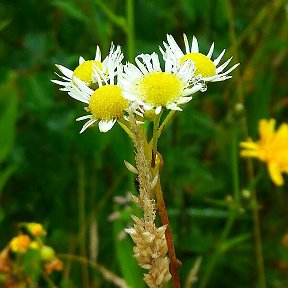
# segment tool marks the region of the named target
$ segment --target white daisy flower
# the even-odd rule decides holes
[[[95,68],[96,67],[102,70],[107,71],[106,63],[109,55],[118,55],[114,59],[120,62],[122,61],[123,57],[120,46],[115,47],[112,42],[109,54],[102,62],[101,59],[101,52],[99,46],[97,46],[96,51],[95,60],[85,60],[81,55],[79,58],[79,64],[74,71],[71,70],[61,65],[56,64],[56,67],[61,71],[63,75],[55,74],[62,79],[61,81],[57,80],[53,80],[51,81],[61,86],[60,90],[69,92],[71,89],[73,83],[72,82],[75,77],[79,79],[92,89],[97,89],[97,78],[93,77]]]
[[[134,107],[143,107],[144,110],[150,110],[155,108],[155,113],[159,114],[163,107],[173,110],[181,110],[180,105],[190,101],[193,97],[189,96],[203,88],[203,84],[192,84],[191,79],[195,70],[193,62],[187,60],[182,66],[174,65],[172,59],[165,57],[165,69],[162,71],[157,53],[150,54],[141,54],[135,58],[136,65],[129,63],[124,67],[124,74],[119,84],[123,89],[123,96],[132,102]]]
[[[234,64],[231,68],[224,72],[224,70],[229,64],[233,57],[230,58],[225,62],[222,65],[218,66],[226,50],[224,49],[220,54],[215,60],[211,60],[214,48],[214,42],[211,46],[207,55],[205,55],[199,52],[199,48],[198,41],[194,35],[192,41],[190,48],[187,36],[183,33],[185,48],[185,52],[182,51],[174,39],[172,35],[167,35],[167,43],[163,42],[166,51],[164,51],[160,48],[161,52],[163,53],[164,57],[170,57],[170,58],[174,56],[179,65],[183,64],[187,60],[193,61],[196,69],[195,72],[195,76],[201,76],[202,79],[207,82],[212,82],[223,81],[233,77],[228,75],[232,71],[241,63]]]
[[[122,56],[116,52],[109,55],[107,59],[106,66],[107,70],[105,69],[106,74],[96,66],[93,67],[93,77],[97,78],[98,87],[95,91],[88,87],[86,83],[75,77],[73,79],[70,91],[68,93],[71,97],[89,105],[84,109],[92,114],[90,114],[77,118],[75,121],[88,120],[83,126],[80,133],[84,132],[89,127],[97,122],[101,132],[106,132],[110,130],[118,119],[122,119],[125,115],[125,111],[128,111],[130,102],[123,97],[122,89],[117,84],[122,75],[123,65],[118,61]]]

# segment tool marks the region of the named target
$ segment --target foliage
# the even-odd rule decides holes
[[[0,53],[1,57],[0,82],[0,243],[1,250],[15,233],[17,222],[41,222],[48,232],[46,242],[60,252],[59,258],[65,261],[61,277],[51,275],[51,279],[60,287],[115,287],[98,265],[86,265],[84,258],[104,266],[134,287],[140,287],[141,275],[132,256],[132,243],[128,237],[118,238],[122,228],[129,226],[130,204],[121,206],[113,201],[113,197],[126,195],[127,191],[135,192],[134,183],[123,164],[124,159],[133,162],[133,149],[119,126],[102,135],[97,129],[91,129],[80,135],[81,124],[75,122],[76,117],[83,115],[82,107],[57,88],[50,80],[56,78],[54,63],[60,63],[72,69],[76,67],[79,56],[93,59],[97,44],[106,55],[111,41],[121,45],[129,60],[133,54],[156,51],[167,33],[172,34],[181,44],[183,31],[189,36],[196,35],[204,52],[208,51],[210,43],[215,41],[216,55],[230,45],[226,57],[234,54],[235,62],[241,63],[232,80],[211,85],[205,95],[198,94],[174,120],[164,133],[159,144],[164,160],[162,180],[178,256],[183,265],[180,271],[183,286],[198,255],[204,256],[198,275],[199,287],[207,277],[208,287],[253,287],[258,287],[251,210],[255,204],[245,189],[252,190],[245,160],[238,158],[239,150],[238,143],[250,136],[256,140],[258,119],[275,117],[278,123],[287,121],[288,103],[286,84],[287,76],[287,8],[284,1],[230,1],[191,1],[97,0],[13,1],[3,0],[0,4]],[[287,287],[288,248],[282,238],[287,232],[287,185],[276,189],[262,165],[255,162],[254,171],[259,205],[267,287]],[[124,8],[134,2],[135,34],[125,28],[129,23],[129,9]],[[235,218],[227,234],[222,233],[232,212]],[[117,210],[119,218],[109,223],[108,217]],[[211,259],[217,253],[217,262],[209,274]],[[78,255],[82,261],[76,260],[68,255]]]

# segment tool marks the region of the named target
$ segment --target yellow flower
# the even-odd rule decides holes
[[[40,237],[45,235],[46,233],[46,232],[41,224],[37,223],[27,223],[27,228],[30,233],[35,237]]]
[[[257,158],[262,161],[267,163],[268,167],[269,174],[273,182],[278,186],[280,186],[284,184],[282,173],[288,173],[288,124],[285,123],[281,124],[277,131],[275,131],[275,126],[276,122],[274,119],[266,120],[264,119],[259,121],[259,133],[260,139],[254,143],[251,139],[245,142],[241,142],[240,145],[243,149],[240,154],[243,157],[252,157]]]
[[[12,251],[16,253],[20,253],[22,254],[26,252],[29,248],[31,241],[31,239],[26,235],[19,235],[11,239],[9,246],[10,246],[11,251]]]

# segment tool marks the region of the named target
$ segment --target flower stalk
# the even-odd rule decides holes
[[[172,277],[173,287],[176,288],[180,288],[180,283],[178,271],[182,264],[177,258],[174,246],[174,244],[170,227],[168,215],[161,187],[160,180],[159,176],[158,175],[158,180],[155,189],[155,193],[157,201],[157,206],[161,220],[163,225],[166,225],[166,229],[165,234],[166,239],[168,248],[168,253],[170,261],[170,272]],[[157,155],[161,155],[158,152]]]

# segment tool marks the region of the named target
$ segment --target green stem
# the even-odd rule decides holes
[[[57,288],[57,287],[50,278],[43,270],[41,273],[41,274],[43,278],[46,282],[49,288]]]
[[[153,136],[151,142],[152,140],[152,167],[155,167],[155,163],[156,155],[157,150],[158,140],[160,136],[159,131],[158,132],[161,117],[162,113],[162,111],[157,115],[155,117],[153,123]]]
[[[167,125],[172,118],[176,112],[176,110],[171,110],[161,124],[158,130],[158,134],[159,134],[158,138],[159,138],[163,130]]]
[[[121,17],[122,16],[117,16],[104,2],[105,1],[99,0],[95,0],[96,5],[100,6],[99,7],[110,21],[116,25],[120,27],[125,31],[126,27],[126,23],[125,18]]]
[[[135,40],[134,21],[134,0],[126,0],[126,18],[127,24],[128,24],[126,29],[127,39],[128,61],[129,60],[131,63],[134,59],[135,53]]]
[[[205,270],[205,274],[203,277],[199,287],[203,288],[207,287],[211,275],[222,254],[222,245],[223,243],[229,235],[235,221],[236,217],[236,213],[232,210],[231,210],[227,221],[220,237],[220,239],[216,250],[209,261]]]
[[[252,208],[253,226],[255,243],[256,253],[256,258],[258,270],[258,274],[259,288],[266,288],[265,271],[263,256],[261,235],[260,226],[260,222],[258,209],[256,189],[253,189],[252,194],[254,204]],[[227,17],[229,29],[229,34],[232,44],[232,48],[234,57],[237,63],[239,58],[237,48],[237,41],[234,23],[233,8],[231,0],[226,0],[227,13]],[[236,69],[237,81],[238,102],[244,104],[244,96],[243,89],[242,80],[240,76],[240,70]],[[254,174],[252,160],[248,158],[247,163],[247,172],[250,184],[254,179]],[[243,129],[246,139],[248,135],[247,120],[246,117],[243,121]],[[270,10],[268,15],[272,14]]]
[[[85,204],[85,197],[86,199],[85,190],[85,177],[84,164],[83,160],[79,160],[78,181],[78,186],[79,184],[78,190],[79,204],[78,208],[79,212],[79,231],[84,232],[81,228],[86,226]],[[79,233],[79,244],[80,252],[81,256],[86,257],[87,257],[86,242],[86,233]],[[87,267],[88,266],[82,266],[81,268],[83,283],[83,287],[89,287],[89,273]]]
[[[240,200],[240,191],[239,186],[240,188],[239,177],[239,171],[238,166],[239,152],[238,129],[236,126],[237,124],[233,127],[232,135],[232,139],[231,156],[232,175],[233,183],[233,190],[234,198],[237,204],[237,207]]]
[[[210,277],[212,273],[222,254],[222,246],[225,241],[229,235],[232,229],[237,216],[238,211],[234,209],[238,209],[240,197],[239,183],[238,164],[238,129],[235,124],[233,128],[232,133],[231,159],[232,172],[233,188],[233,195],[236,202],[236,207],[232,207],[229,214],[228,219],[223,230],[221,235],[215,252],[208,263],[206,269],[205,274],[201,283],[200,288],[207,287]]]
[[[118,120],[118,123],[121,127],[127,134],[132,140],[133,138],[134,137],[132,132],[131,131],[128,127],[128,125],[127,127],[128,122],[123,120]]]
[[[263,255],[262,243],[261,238],[260,220],[259,216],[258,207],[257,194],[255,188],[252,193],[253,200],[254,204],[252,206],[253,225],[254,231],[254,235],[256,250],[256,254],[258,270],[259,278],[259,288],[266,288],[265,269]]]

